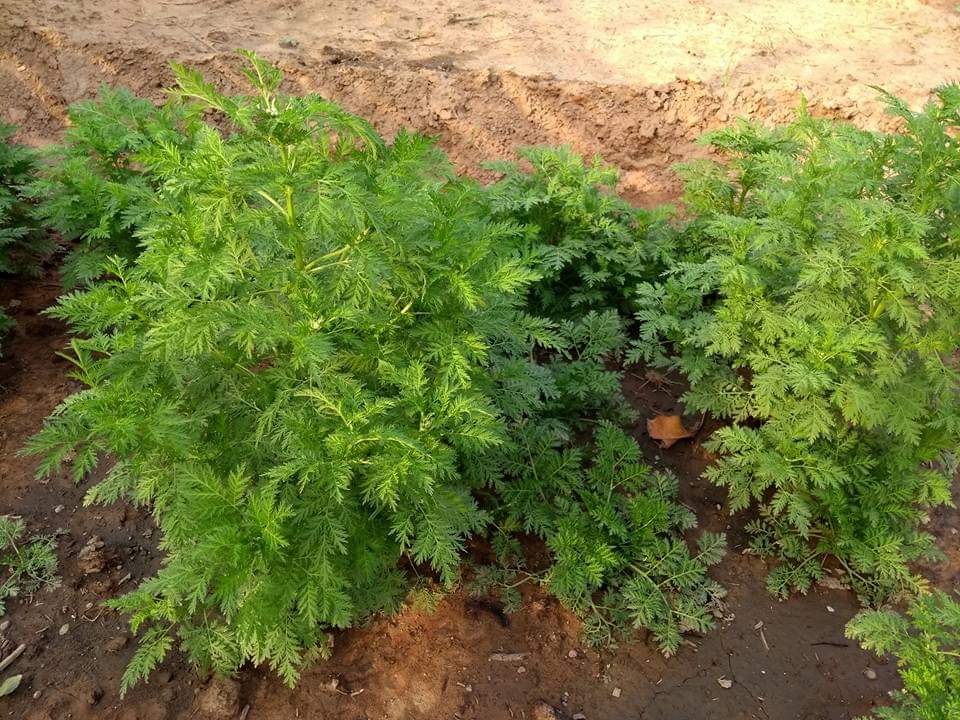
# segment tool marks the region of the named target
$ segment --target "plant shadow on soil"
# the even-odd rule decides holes
[[[306,670],[297,689],[290,691],[266,670],[247,669],[233,683],[217,684],[197,676],[175,651],[148,683],[135,687],[122,702],[118,695],[119,678],[135,647],[121,616],[100,606],[102,601],[129,589],[159,566],[158,539],[147,511],[126,505],[83,508],[83,493],[97,477],[76,486],[65,472],[45,483],[34,480],[35,461],[15,455],[58,402],[79,386],[68,378],[69,362],[56,354],[66,345],[65,327],[39,313],[54,302],[61,289],[54,271],[40,278],[3,283],[0,299],[18,325],[4,343],[0,371],[0,512],[22,515],[33,532],[59,532],[61,588],[10,603],[3,655],[23,642],[28,649],[8,671],[25,675],[20,690],[0,703],[0,715],[31,720],[103,718],[146,720],[238,716],[249,705],[248,720],[301,718],[390,719],[477,718],[528,718],[539,701],[555,706],[564,718],[582,712],[589,720],[714,718],[836,720],[851,718],[880,703],[897,683],[895,667],[866,653],[844,638],[843,627],[858,607],[849,592],[816,588],[807,595],[779,603],[763,589],[765,563],[743,554],[743,519],[726,514],[723,492],[698,477],[710,459],[699,443],[711,427],[663,452],[644,432],[646,417],[679,411],[678,385],[651,382],[635,367],[625,376],[625,390],[640,415],[633,432],[651,464],[670,468],[681,477],[682,500],[697,513],[702,529],[727,530],[732,548],[714,574],[729,589],[727,617],[706,637],[692,637],[676,658],[664,659],[642,636],[620,648],[596,652],[579,644],[577,620],[539,589],[525,590],[523,607],[506,621],[458,592],[444,598],[432,614],[408,609],[393,618],[379,618],[366,627],[336,634],[333,657]],[[955,547],[955,514],[934,519],[934,527]],[[936,569],[944,582],[956,579],[956,547],[945,565]],[[493,653],[522,653],[514,662],[492,661]],[[95,535],[104,547],[83,551]],[[873,681],[863,673],[868,666],[877,674]]]

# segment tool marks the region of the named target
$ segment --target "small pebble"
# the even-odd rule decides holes
[[[835,611],[835,610],[832,606],[828,605],[827,604],[826,608],[829,613],[834,613]]]
[[[520,666],[519,668],[518,666],[517,672],[518,674],[522,674],[526,672],[526,668],[524,666]]]
[[[33,699],[36,700],[40,698],[41,696],[41,692],[42,691],[38,690],[33,693]]]
[[[570,658],[576,658],[578,657],[578,653],[575,649],[571,649],[568,653],[567,656]]]
[[[62,505],[57,505],[54,509],[54,513],[58,514],[62,512],[65,508],[65,506],[61,504]]]
[[[621,688],[617,687],[614,687],[612,692],[613,698],[617,698],[621,697],[622,692]]]
[[[69,632],[70,627],[69,623],[64,623],[59,629],[59,635],[63,636]]]
[[[868,667],[863,672],[865,677],[870,680],[877,680],[877,673],[873,669]]]

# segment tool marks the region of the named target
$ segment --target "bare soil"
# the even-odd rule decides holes
[[[742,116],[774,122],[786,119],[804,93],[814,112],[881,128],[889,122],[869,85],[881,85],[919,104],[937,84],[960,77],[960,14],[953,2],[811,0],[801,5],[783,0],[652,3],[638,0],[521,3],[432,0],[360,3],[312,0],[75,0],[71,2],[0,0],[0,119],[21,125],[20,139],[38,145],[56,139],[64,124],[66,103],[92,95],[100,82],[122,84],[157,100],[170,80],[169,60],[187,61],[230,87],[242,84],[231,47],[251,47],[280,62],[294,91],[318,91],[370,119],[387,136],[403,125],[434,133],[462,170],[482,175],[479,163],[510,156],[517,144],[566,143],[585,154],[599,153],[622,170],[622,189],[645,206],[676,196],[679,185],[670,165],[703,153],[693,142],[702,131]],[[21,688],[0,702],[0,716],[33,720],[237,718],[248,705],[246,720],[321,718],[356,720],[508,719],[536,717],[536,705],[545,701],[568,719],[581,712],[589,719],[847,720],[881,703],[897,681],[894,666],[864,653],[844,638],[843,626],[858,609],[851,594],[822,587],[781,604],[765,592],[763,562],[741,553],[744,518],[726,513],[724,493],[698,479],[709,458],[699,443],[709,432],[662,452],[645,436],[645,418],[678,410],[676,386],[647,383],[641,370],[626,380],[627,392],[642,416],[633,431],[651,462],[671,467],[681,476],[684,500],[710,529],[727,529],[735,546],[716,574],[731,592],[722,626],[666,660],[642,640],[601,654],[579,646],[576,620],[540,591],[528,591],[524,608],[507,621],[456,593],[429,614],[409,610],[337,636],[333,658],[307,671],[294,691],[266,672],[248,668],[232,683],[197,676],[176,654],[149,682],[118,698],[119,677],[134,648],[121,617],[100,605],[152,573],[162,558],[148,512],[125,505],[84,508],[82,495],[96,477],[78,486],[65,474],[45,483],[33,480],[35,461],[16,454],[60,400],[75,389],[67,362],[55,354],[67,341],[62,325],[40,314],[61,292],[51,268],[40,279],[2,280],[0,303],[18,323],[0,359],[0,512],[23,515],[32,531],[60,532],[61,588],[10,604],[0,655],[25,642],[28,649],[9,670],[25,674]],[[926,571],[943,588],[960,582],[958,514],[943,511],[931,523],[950,559]],[[497,652],[524,653],[516,663],[489,660]]]

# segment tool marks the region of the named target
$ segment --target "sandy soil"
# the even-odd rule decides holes
[[[510,3],[499,0],[405,0],[365,3],[348,0],[76,0],[72,2],[0,0],[0,96],[6,98],[0,118],[23,125],[23,139],[37,143],[53,138],[62,125],[64,104],[91,94],[100,82],[120,83],[156,97],[169,78],[165,65],[172,59],[193,62],[220,79],[238,79],[229,51],[237,47],[254,48],[282,63],[294,88],[321,92],[373,120],[385,134],[405,124],[438,134],[463,169],[475,169],[479,162],[511,155],[517,144],[568,143],[584,154],[600,153],[623,170],[623,190],[653,202],[676,193],[679,186],[669,166],[699,153],[693,142],[705,130],[739,116],[772,121],[786,120],[804,94],[815,113],[856,119],[873,128],[888,122],[871,86],[876,84],[920,104],[937,85],[960,76],[960,14],[951,0],[926,3],[915,0],[705,1],[589,0]]]
[[[741,116],[770,121],[784,120],[803,92],[817,114],[851,118],[871,128],[889,124],[869,85],[881,85],[919,104],[937,84],[960,77],[960,15],[955,2],[809,0],[802,4],[780,0],[653,3],[637,0],[521,3],[431,0],[361,3],[342,0],[72,0],[0,0],[0,119],[21,125],[20,138],[37,145],[55,139],[63,126],[65,104],[94,93],[99,82],[119,83],[158,100],[169,80],[168,61],[188,61],[230,87],[241,82],[231,47],[251,47],[282,63],[292,91],[317,91],[370,118],[387,136],[403,125],[434,132],[462,170],[476,173],[481,162],[508,156],[520,144],[567,143],[585,154],[600,153],[623,170],[623,188],[637,203],[650,204],[676,195],[678,184],[669,166],[702,152],[693,142],[702,131]],[[13,697],[0,700],[0,716],[33,720],[237,718],[248,704],[247,720],[318,718],[422,720],[531,718],[536,704],[545,700],[564,718],[583,712],[588,719],[847,720],[881,702],[896,682],[895,670],[846,642],[842,627],[857,609],[849,594],[824,588],[780,604],[764,593],[762,563],[734,551],[718,572],[730,591],[730,616],[723,626],[667,661],[642,642],[600,654],[579,647],[575,621],[547,597],[535,592],[508,624],[459,595],[451,596],[431,615],[410,611],[338,636],[333,659],[307,672],[297,690],[287,690],[268,674],[248,669],[232,684],[209,683],[173,657],[155,678],[119,700],[118,678],[134,647],[119,616],[101,610],[99,602],[134,585],[161,561],[150,519],[131,507],[82,508],[83,490],[63,476],[42,484],[33,480],[34,463],[15,454],[59,400],[75,388],[55,352],[66,342],[61,325],[38,314],[55,301],[60,284],[52,271],[39,281],[2,282],[0,302],[19,323],[0,363],[0,513],[21,513],[34,530],[61,531],[62,588],[12,606],[0,654],[24,641],[29,647],[14,667],[25,682]],[[726,528],[741,540],[742,518],[726,516],[721,492],[696,480],[706,458],[695,442],[659,454],[641,431],[645,417],[677,408],[674,396],[635,382],[626,388],[643,415],[635,430],[650,459],[674,467],[684,480],[684,499],[710,529]],[[960,581],[958,515],[944,512],[934,522],[951,561],[928,571],[944,587]],[[104,540],[104,569],[86,574],[78,553],[94,534]],[[527,653],[519,664],[492,663],[488,656],[499,651]],[[729,690],[717,684],[720,676],[735,681]]]

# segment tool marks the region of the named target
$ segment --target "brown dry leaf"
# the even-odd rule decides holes
[[[669,448],[679,440],[693,437],[699,429],[699,425],[694,430],[688,430],[683,426],[681,417],[677,415],[659,415],[647,421],[647,428],[649,436],[657,441],[661,447],[665,449]]]

